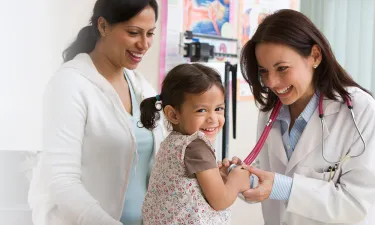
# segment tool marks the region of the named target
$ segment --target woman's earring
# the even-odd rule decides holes
[[[315,70],[318,66],[319,65],[313,65],[313,67]]]

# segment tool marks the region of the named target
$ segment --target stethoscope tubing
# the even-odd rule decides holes
[[[350,111],[352,118],[352,120],[359,135],[362,141],[364,147],[361,153],[355,156],[349,156],[350,151],[343,157],[339,161],[333,162],[327,160],[324,154],[324,139],[323,132],[325,124],[324,118],[323,105],[323,97],[322,93],[319,97],[319,105],[318,103],[319,116],[321,120],[322,128],[322,157],[326,162],[331,164],[335,164],[335,168],[336,167],[341,164],[344,159],[351,158],[359,157],[365,152],[366,148],[366,143],[361,132],[359,130],[357,122],[353,110],[353,106],[349,96],[346,96],[345,103],[346,101],[347,106]],[[282,105],[281,101],[278,99],[275,106],[272,111],[268,121],[262,133],[262,134],[254,148],[245,159],[244,163],[248,165],[252,164],[259,154],[263,146],[276,119],[280,112]]]

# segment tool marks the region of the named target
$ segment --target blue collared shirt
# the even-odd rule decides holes
[[[319,98],[319,94],[315,93],[308,104],[303,111],[298,117],[289,133],[289,129],[291,121],[290,113],[288,106],[283,105],[278,116],[276,120],[280,122],[281,128],[281,132],[283,143],[287,156],[288,160],[290,159],[297,143],[302,134],[302,133],[313,114],[318,105]],[[276,200],[288,200],[290,196],[291,191],[293,182],[292,178],[287,176],[275,173],[275,177],[273,186],[272,191],[269,198]]]

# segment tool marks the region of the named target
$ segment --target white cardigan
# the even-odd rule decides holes
[[[38,156],[38,164],[34,170],[29,192],[29,203],[32,210],[33,221],[35,225],[120,225],[119,219],[122,212],[126,190],[128,185],[133,157],[136,150],[136,145],[131,123],[117,93],[107,80],[99,74],[88,54],[79,54],[72,60],[62,65],[55,76],[49,81],[44,95],[43,136],[43,150]],[[154,90],[144,77],[131,71],[126,70],[139,102],[144,98],[157,95]],[[165,135],[164,127],[160,124],[153,132],[156,151]]]

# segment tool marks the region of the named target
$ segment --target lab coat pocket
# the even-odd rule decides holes
[[[320,180],[325,180],[327,181],[329,177],[329,173],[327,172],[323,172],[323,169],[319,172],[314,169],[315,168],[307,167],[300,167],[299,170],[300,173],[298,174],[305,175],[303,176],[307,177]]]

